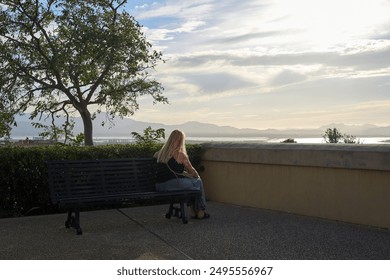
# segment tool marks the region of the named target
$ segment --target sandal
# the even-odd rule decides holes
[[[206,213],[204,210],[200,210],[197,214],[196,218],[199,219],[206,219],[210,218],[210,214]]]

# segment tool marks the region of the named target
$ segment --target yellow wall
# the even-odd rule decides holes
[[[241,144],[237,145],[215,144],[204,146],[205,151],[202,161],[204,168],[202,175],[204,182],[207,199],[215,201],[287,212],[386,228],[390,228],[390,165],[390,150],[387,146],[375,147],[362,147],[346,145],[334,146],[327,145],[321,146],[313,145],[281,144],[265,145]]]

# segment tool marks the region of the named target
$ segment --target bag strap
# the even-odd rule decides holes
[[[173,173],[174,173],[175,177],[178,179],[179,179],[178,175],[183,175],[179,173],[178,173],[171,169],[168,163],[166,163],[167,166],[169,170]]]
[[[189,173],[185,171],[182,173],[178,173],[171,169],[168,163],[168,161],[166,164],[169,170],[173,173],[174,173],[175,177],[178,179],[179,179],[178,175],[180,176],[184,176],[181,178],[185,177],[183,178],[193,178],[193,176]]]

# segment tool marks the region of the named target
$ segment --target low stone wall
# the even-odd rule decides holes
[[[202,163],[204,170],[201,175],[204,181],[206,194],[208,199],[215,201],[287,212],[385,228],[390,228],[390,145],[385,145],[305,144],[237,144],[211,143],[203,145],[204,151],[202,158]]]

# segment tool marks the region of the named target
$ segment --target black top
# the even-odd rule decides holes
[[[161,163],[161,162],[157,163],[157,175],[156,182],[159,183],[165,182],[172,179],[179,178],[185,178],[185,176],[181,175],[184,171],[184,165],[178,163],[172,156],[166,165],[165,163]],[[167,164],[169,164],[169,169],[167,165]]]

